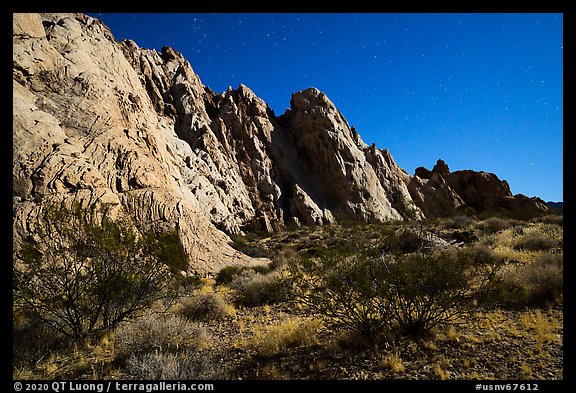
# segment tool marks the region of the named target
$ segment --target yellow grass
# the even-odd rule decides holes
[[[390,370],[394,373],[399,374],[405,372],[405,365],[398,352],[393,353],[383,357],[381,363],[384,368]]]
[[[319,320],[315,319],[306,319],[297,317],[293,317],[276,325],[259,325],[254,328],[253,335],[250,341],[250,345],[260,356],[273,356],[286,349],[291,346],[310,345],[317,343],[317,334],[321,324]]]

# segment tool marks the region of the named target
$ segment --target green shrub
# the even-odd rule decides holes
[[[148,250],[160,261],[167,266],[173,273],[177,274],[188,269],[188,262],[187,255],[182,244],[177,230],[171,230],[171,231],[156,233],[148,233],[144,241],[148,244]]]
[[[140,236],[130,221],[121,219],[113,220],[108,216],[106,209],[83,209],[78,205],[71,209],[56,206],[46,207],[35,234],[26,240],[18,256],[19,263],[15,264],[13,283],[14,305],[23,311],[34,314],[56,330],[79,340],[93,333],[112,329],[125,319],[146,308],[155,301],[163,298],[173,278],[172,273],[161,258],[169,255],[170,263],[176,266],[178,256],[174,250],[175,242],[173,235],[169,234],[170,246],[161,245],[156,236]]]
[[[230,266],[226,266],[219,271],[216,276],[215,279],[216,284],[221,285],[229,284],[233,281],[234,277],[247,268],[240,266],[236,266],[232,265]]]
[[[263,274],[262,275],[269,273],[272,269],[267,265],[253,265],[255,266],[250,266],[250,269],[259,274]]]
[[[256,235],[244,237],[240,235],[234,235],[231,237],[232,241],[230,244],[234,249],[247,255],[254,258],[271,258],[272,254],[264,248],[258,245],[251,243]]]
[[[348,258],[342,258],[338,253],[325,253],[321,258],[293,260],[288,266],[290,276],[293,281],[296,300],[326,320],[330,325],[358,332],[363,336],[370,339],[374,338],[384,327],[388,323],[390,314],[382,304],[382,299],[377,296],[376,289],[369,271],[370,259],[358,255]]]
[[[232,283],[235,277],[246,270],[250,270],[259,274],[266,274],[270,272],[272,268],[266,265],[257,265],[248,267],[246,266],[238,266],[233,265],[229,266],[226,266],[219,271],[215,277],[215,281],[217,285],[226,285]]]

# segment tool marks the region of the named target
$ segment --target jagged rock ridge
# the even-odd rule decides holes
[[[287,225],[332,223],[341,219],[368,221],[417,218],[446,214],[445,206],[435,207],[431,200],[443,200],[447,207],[470,205],[474,209],[484,209],[483,204],[470,202],[483,191],[469,193],[468,185],[484,187],[484,182],[458,182],[466,177],[437,171],[425,176],[411,176],[398,166],[389,152],[365,144],[326,95],[313,87],[293,94],[288,112],[277,117],[264,101],[244,85],[217,94],[204,85],[186,60],[172,48],[164,47],[161,52],[140,48],[132,41],[117,42],[107,27],[94,18],[80,14],[13,14],[13,191],[14,243],[16,251],[23,235],[33,232],[35,218],[42,206],[49,201],[75,201],[88,205],[106,203],[131,216],[142,229],[178,228],[184,245],[190,257],[190,270],[200,273],[215,271],[225,265],[254,263],[252,259],[230,248],[227,235],[248,229],[276,231]]]
[[[440,158],[431,171],[423,167],[416,168],[414,176],[411,180],[408,187],[413,200],[423,211],[428,216],[448,216],[458,214],[472,214],[481,212],[504,215],[519,218],[526,218],[547,214],[550,210],[544,201],[536,197],[530,198],[521,194],[513,195],[507,182],[498,178],[495,174],[481,171],[463,170],[450,172],[448,165]]]

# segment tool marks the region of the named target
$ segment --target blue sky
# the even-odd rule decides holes
[[[438,158],[443,158],[452,170],[469,169],[493,172],[509,182],[512,192],[554,201],[563,201],[563,36],[563,15],[550,13],[406,14],[334,14],[255,14],[91,14],[109,26],[118,41],[129,37],[141,47],[158,49],[167,44],[182,53],[205,84],[218,93],[243,83],[267,102],[278,116],[289,107],[291,93],[313,86],[327,94],[366,143],[389,149],[398,164],[412,175],[418,165],[431,169]]]

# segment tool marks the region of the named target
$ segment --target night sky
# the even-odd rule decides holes
[[[227,14],[91,14],[109,26],[118,41],[129,37],[141,47],[159,49],[167,44],[182,53],[205,84],[217,93],[244,83],[267,102],[278,116],[289,107],[291,93],[313,86],[326,93],[366,143],[389,149],[398,164],[412,175],[418,165],[431,169],[438,158],[444,159],[452,171],[464,169],[493,172],[509,183],[513,194],[520,193],[550,201],[563,201],[563,65],[563,15],[553,13],[489,14],[389,14]]]

